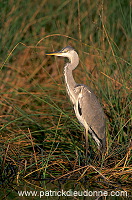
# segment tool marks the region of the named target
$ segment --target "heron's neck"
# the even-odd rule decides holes
[[[73,71],[70,67],[71,63],[66,63],[66,64],[64,68],[64,73],[65,81],[66,85],[72,88],[74,88],[76,84],[76,83],[73,77],[72,71]]]
[[[78,54],[75,52],[74,53],[69,59],[71,61],[65,65],[64,69],[64,73],[66,85],[69,85],[70,88],[75,87],[76,83],[73,77],[72,71],[78,66],[79,60]]]
[[[69,58],[70,62],[68,66],[69,69],[73,70],[77,67],[79,63],[79,59],[78,55],[74,50],[74,54],[70,57]]]
[[[67,63],[64,68],[64,75],[65,79],[66,89],[71,101],[72,101],[73,104],[75,104],[75,94],[74,89],[76,85],[76,83],[73,77],[72,70],[70,67],[71,63]]]
[[[76,102],[76,97],[75,97],[76,95],[74,89],[77,84],[76,83],[73,77],[72,71],[76,68],[79,62],[79,58],[77,53],[75,51],[74,54],[72,57],[70,57],[69,61],[70,59],[70,63],[67,63],[64,68],[64,74],[66,86],[67,92],[70,98],[70,99],[74,105]]]

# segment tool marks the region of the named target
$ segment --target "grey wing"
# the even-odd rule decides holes
[[[79,95],[78,101],[80,108],[83,119],[84,119],[92,131],[97,135],[99,139],[103,140],[105,137],[105,115],[101,106],[97,98],[91,89],[87,87],[82,85],[83,86],[78,86],[78,91],[80,91],[79,94],[81,93],[81,95]]]

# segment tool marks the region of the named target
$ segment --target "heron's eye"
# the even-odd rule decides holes
[[[65,49],[64,51],[63,49],[63,53],[67,53],[69,51]]]

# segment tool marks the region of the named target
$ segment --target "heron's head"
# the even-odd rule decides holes
[[[62,50],[49,53],[45,54],[47,55],[51,55],[58,56],[67,57],[71,62],[75,59],[78,59],[78,55],[74,49],[70,46],[68,46],[62,49]]]

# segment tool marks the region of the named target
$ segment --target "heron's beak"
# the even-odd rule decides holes
[[[51,55],[58,56],[62,56],[62,52],[60,51],[56,51],[54,52],[46,53],[46,55]]]

